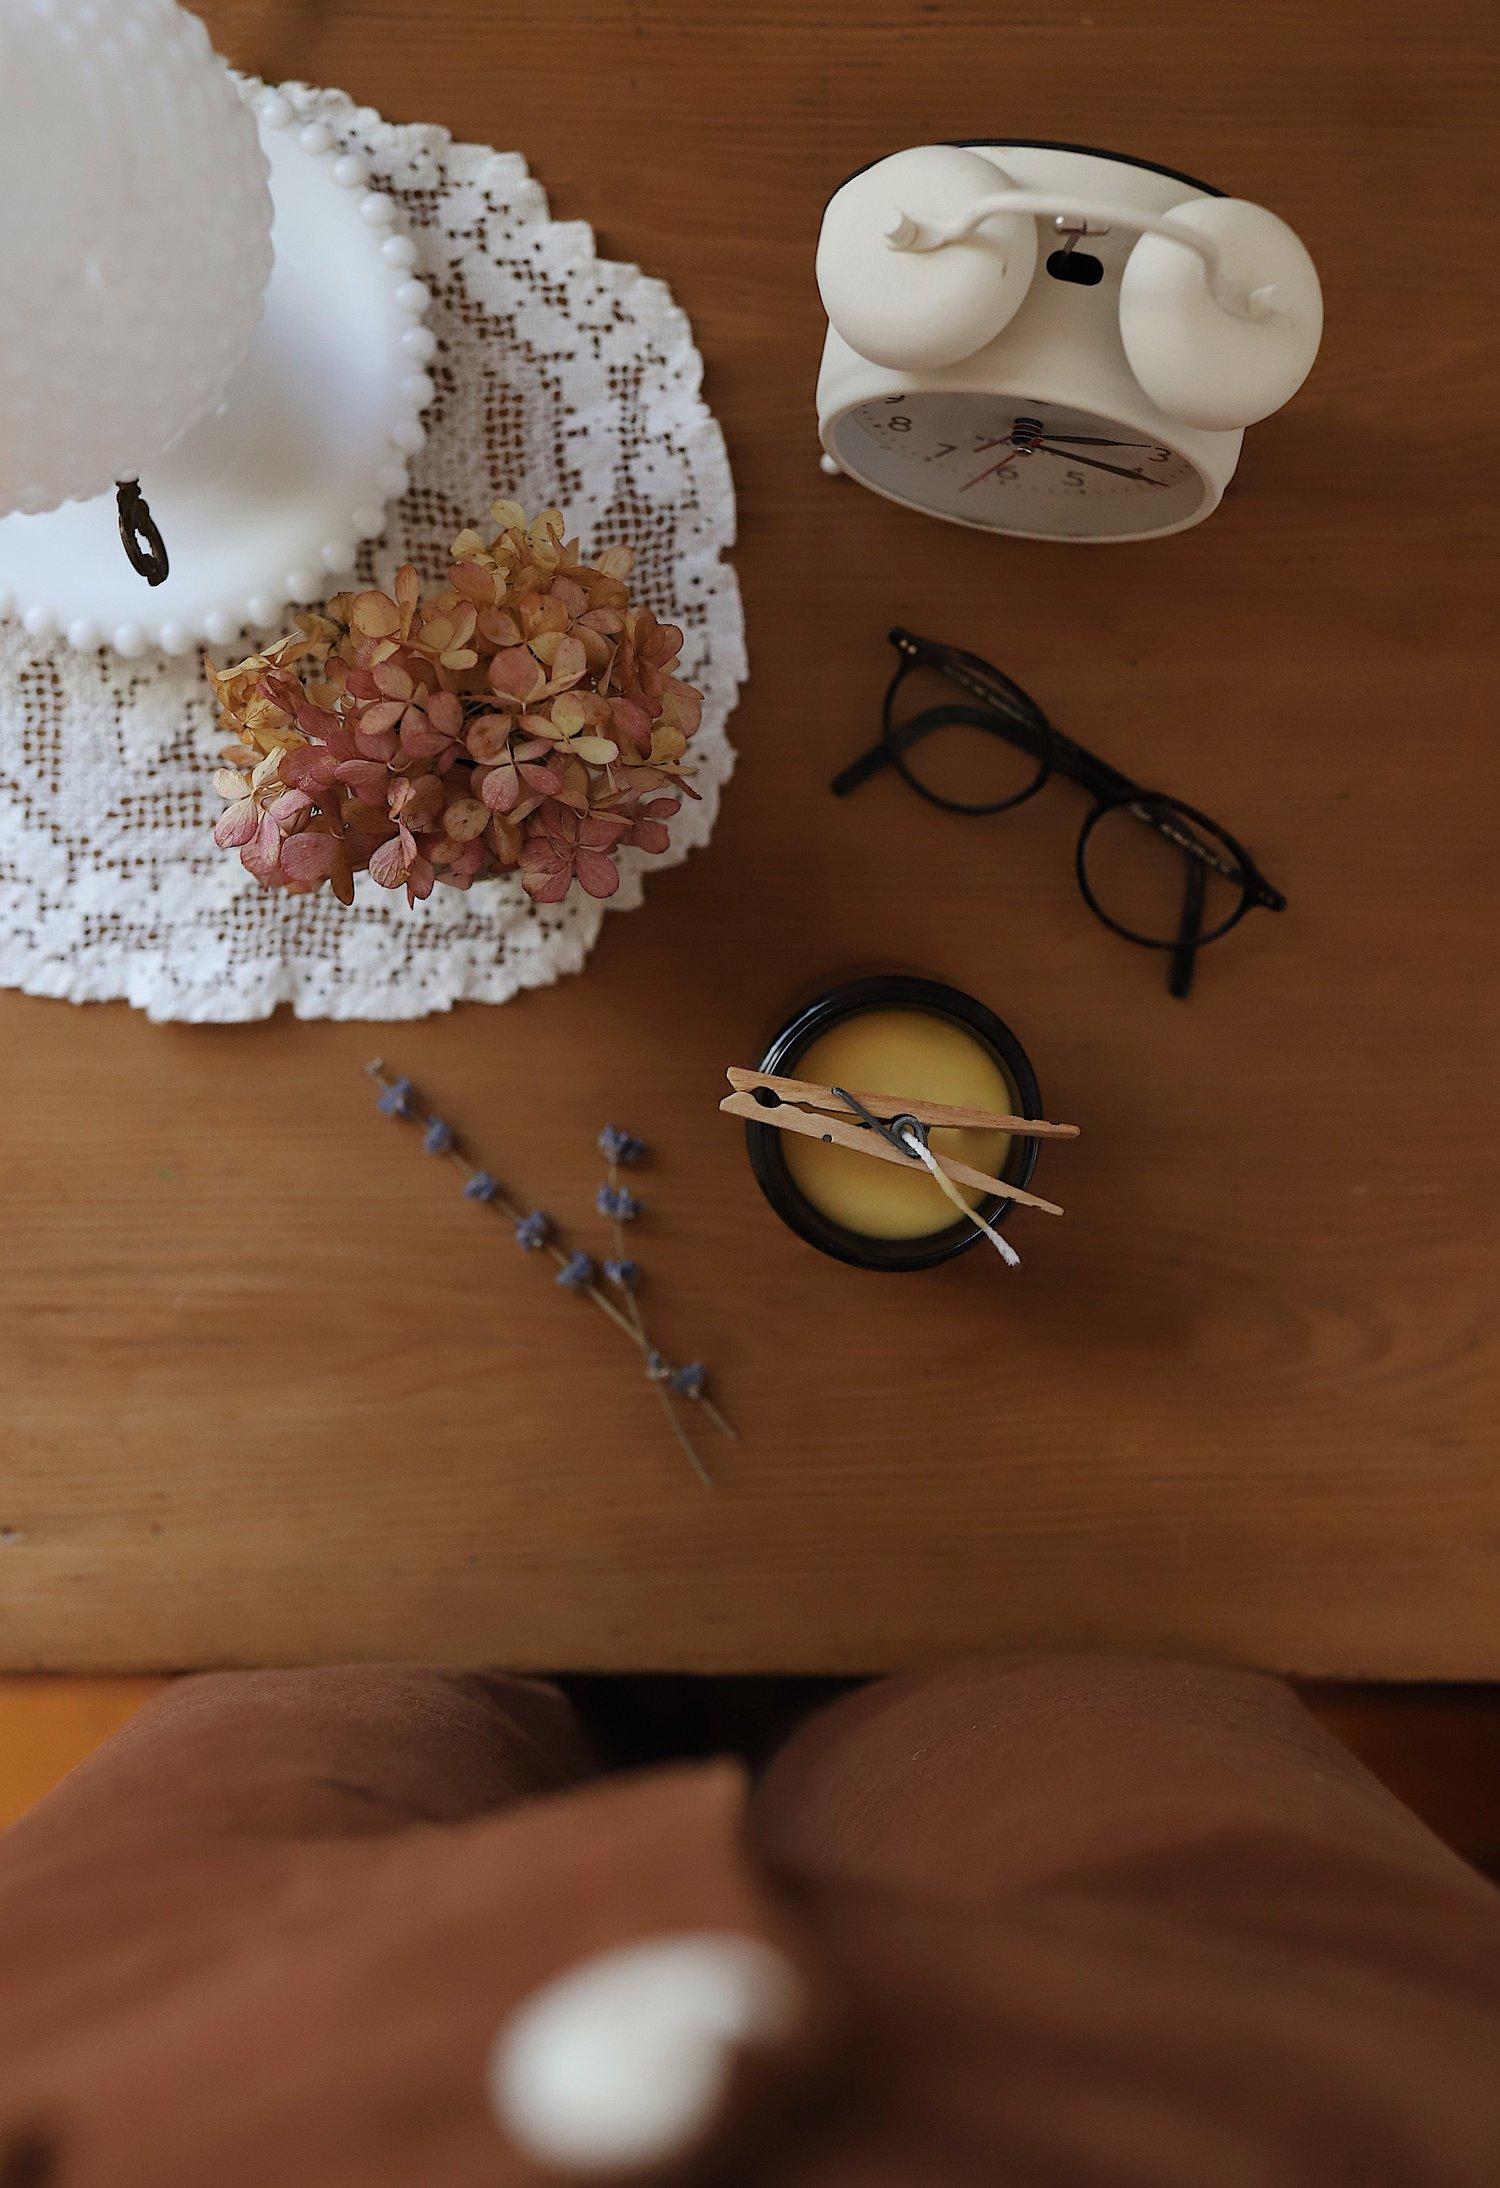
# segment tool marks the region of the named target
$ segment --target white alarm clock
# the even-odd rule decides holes
[[[1309,373],[1322,334],[1322,296],[1312,259],[1292,230],[1273,213],[1157,165],[1079,147],[1001,141],[919,147],[890,156],[849,179],[827,205],[816,268],[829,326],[816,396],[825,470],[845,474],[888,498],[964,525],[1009,535],[1075,541],[1122,541],[1161,535],[1198,523],[1216,507],[1237,465],[1244,428],[1285,404]]]

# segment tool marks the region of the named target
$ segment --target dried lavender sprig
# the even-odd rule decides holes
[[[659,1356],[651,1345],[640,1306],[633,1285],[621,1286],[626,1308],[646,1364],[647,1377],[657,1391],[662,1406],[696,1470],[702,1472],[700,1460],[691,1439],[678,1415],[670,1379],[657,1372],[656,1366]],[[616,1249],[613,1265],[617,1269],[627,1266],[622,1223],[622,1205],[616,1193],[610,1189],[607,1203],[602,1192],[598,1204],[611,1219]],[[621,1146],[629,1137],[606,1127],[599,1144],[604,1147],[608,1134],[616,1143],[610,1162],[610,1181],[612,1189],[618,1177],[618,1162]],[[639,1144],[630,1141],[632,1161],[639,1158]]]
[[[540,1213],[519,1208],[490,1174],[471,1165],[458,1147],[450,1127],[423,1106],[409,1078],[387,1079],[383,1059],[375,1058],[363,1070],[380,1088],[377,1104],[383,1114],[422,1126],[424,1151],[449,1161],[465,1173],[464,1196],[495,1208],[510,1219],[519,1232]],[[568,1284],[598,1307],[637,1347],[647,1364],[647,1379],[658,1392],[669,1421],[696,1475],[707,1487],[715,1482],[679,1419],[673,1401],[673,1370],[651,1343],[633,1296],[626,1294],[634,1314],[625,1315],[595,1282]],[[556,1263],[560,1278],[574,1267],[575,1257],[549,1237],[534,1240]],[[699,1392],[694,1394],[720,1432],[736,1441],[737,1433],[719,1410]],[[632,1140],[628,1159],[635,1160],[641,1146]],[[667,1373],[657,1373],[656,1362],[661,1362]]]
[[[611,1219],[616,1244],[615,1267],[635,1268],[628,1259],[623,1230],[624,1221],[634,1219],[641,1205],[620,1182],[621,1163],[637,1164],[646,1152],[644,1142],[608,1124],[600,1133],[598,1144],[608,1159],[608,1180],[596,1203]],[[721,1434],[737,1442],[738,1434],[708,1394],[701,1364],[691,1363],[697,1374],[686,1383],[675,1379],[684,1372],[670,1369],[660,1385],[699,1404]],[[623,1286],[644,1348],[650,1345],[632,1285]],[[653,1352],[648,1359],[648,1372],[653,1359],[661,1357]]]
[[[609,1162],[608,1184],[599,1191],[595,1204],[611,1220],[617,1254],[607,1266],[608,1273],[632,1271],[631,1282],[618,1282],[645,1358],[648,1378],[654,1385],[675,1430],[691,1451],[693,1447],[677,1415],[675,1400],[679,1395],[703,1396],[701,1376],[697,1390],[687,1391],[651,1343],[635,1291],[635,1265],[626,1258],[623,1223],[639,1214],[640,1202],[618,1183],[621,1163],[637,1164],[646,1152],[644,1143],[615,1127],[606,1125],[599,1135],[597,1143]],[[734,1434],[716,1408],[709,1407],[710,1415],[724,1434]]]
[[[648,1381],[655,1387],[670,1425],[698,1479],[706,1486],[714,1486],[713,1479],[677,1414],[670,1384],[654,1372],[650,1363],[656,1357],[638,1317],[628,1319],[594,1283],[583,1281],[574,1259],[548,1235],[547,1220],[537,1210],[524,1215],[489,1174],[473,1169],[456,1145],[451,1129],[422,1108],[410,1079],[385,1080],[380,1058],[364,1067],[383,1089],[377,1103],[384,1114],[423,1125],[425,1151],[446,1157],[466,1173],[465,1194],[469,1194],[476,1178],[484,1180],[483,1200],[511,1218],[522,1245],[547,1251],[558,1268],[558,1281],[594,1303],[639,1348],[647,1362]]]

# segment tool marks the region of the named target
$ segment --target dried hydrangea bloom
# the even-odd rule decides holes
[[[687,749],[701,720],[702,696],[674,673],[683,635],[629,595],[630,550],[615,546],[585,564],[555,509],[530,519],[517,503],[494,504],[495,533],[461,532],[443,586],[427,598],[410,564],[398,571],[391,590],[339,594],[323,615],[300,615],[294,633],[228,669],[206,668],[229,744],[214,782],[226,804],[214,834],[266,886],[306,891],[327,886],[349,903],[358,870],[415,902],[440,884],[464,889],[493,874],[514,873],[537,902],[559,902],[575,885],[602,899],[618,889],[617,852],[627,845],[654,856],[669,848],[670,822],[693,791]]]

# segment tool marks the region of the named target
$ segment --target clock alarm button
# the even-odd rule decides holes
[[[816,262],[818,284],[830,322],[847,346],[871,363],[892,370],[925,372],[955,364],[987,346],[1015,315],[1034,278],[1038,253],[1037,223],[1029,214],[992,216],[967,240],[934,250],[895,250],[887,239],[901,218],[939,224],[962,216],[976,200],[1008,186],[1011,179],[990,160],[962,146],[916,147],[890,156],[855,176],[834,195],[824,216]]]
[[[1131,252],[1123,273],[1119,299],[1120,335],[1131,369],[1144,391],[1165,416],[1202,429],[1225,430],[1253,425],[1286,403],[1306,379],[1319,349],[1323,320],[1321,289],[1312,259],[1290,226],[1264,207],[1232,198],[1200,198],[1173,209],[1171,221],[1198,231],[1217,248],[1220,279],[1246,299],[1248,309],[1238,312],[1215,300],[1201,259],[1168,238],[1144,234]]]

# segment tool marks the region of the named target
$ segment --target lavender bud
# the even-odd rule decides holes
[[[640,1161],[647,1151],[645,1143],[617,1126],[607,1124],[598,1135],[598,1146],[608,1162],[622,1166],[630,1166]]]

